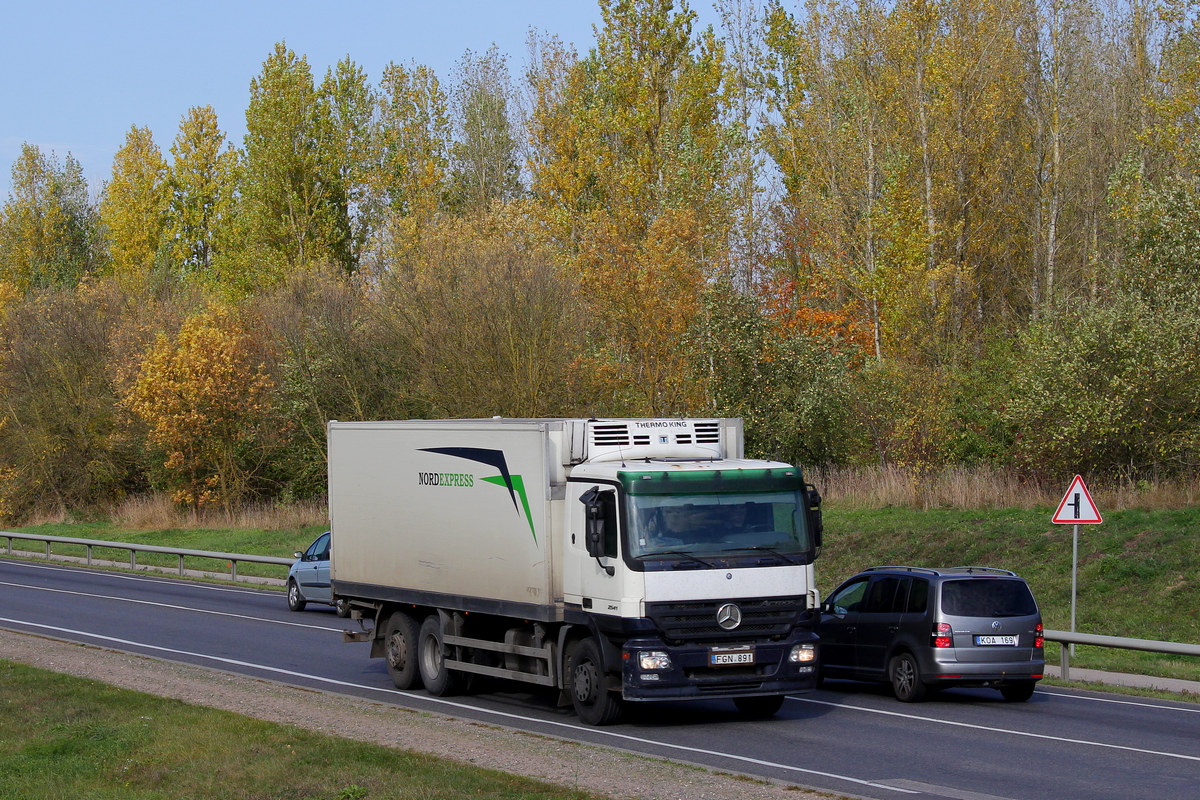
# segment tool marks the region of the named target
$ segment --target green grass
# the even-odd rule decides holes
[[[467,766],[430,756],[370,745],[135,692],[0,660],[0,800],[71,798],[138,800],[174,800],[181,797],[234,798],[241,800],[385,800],[392,798],[495,798],[587,799],[596,796],[493,771]]]
[[[935,567],[973,565],[1009,568],[1028,580],[1039,603],[1047,629],[1070,630],[1072,526],[1052,524],[1053,508],[1026,510],[934,509],[855,509],[828,507],[825,513],[825,547],[817,565],[818,583],[823,595],[858,570],[872,565],[895,564]],[[1076,628],[1078,632],[1200,644],[1200,508],[1168,511],[1131,510],[1105,513],[1103,524],[1080,526]],[[1071,666],[1200,680],[1200,659],[1078,645]],[[1057,663],[1057,645],[1047,647],[1048,659]]]

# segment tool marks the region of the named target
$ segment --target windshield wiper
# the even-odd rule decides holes
[[[764,552],[773,555],[786,562],[793,565],[800,565],[800,562],[787,555],[772,548],[762,545],[754,545],[752,546],[745,546],[725,549],[723,552],[750,551],[755,551]]]
[[[650,558],[654,558],[662,556],[680,556],[691,560],[702,565],[706,568],[714,568],[714,565],[687,552],[682,550],[669,550],[665,551],[655,551],[650,553],[646,553],[636,557],[634,560],[641,561]]]

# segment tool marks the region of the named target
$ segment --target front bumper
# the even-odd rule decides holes
[[[815,688],[817,659],[806,663],[793,663],[788,658],[796,644],[817,644],[817,635],[807,631],[799,631],[785,641],[747,642],[729,641],[671,646],[656,638],[639,638],[625,642],[622,649],[622,694],[626,700],[641,701],[734,697],[781,694],[810,691]],[[739,646],[753,650],[753,663],[713,666],[711,658],[714,648],[739,648]],[[670,669],[643,671],[638,664],[641,652],[662,652],[670,656]]]

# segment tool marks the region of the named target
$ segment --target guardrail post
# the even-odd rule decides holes
[[[236,582],[238,580],[237,575],[237,560],[230,560],[231,572],[231,577],[232,581]]]
[[[1065,681],[1070,680],[1070,646],[1064,643],[1060,643],[1060,647],[1061,655],[1060,659],[1061,663],[1061,679]]]
[[[131,569],[136,570],[136,553],[137,551],[131,548],[130,551],[130,563]]]
[[[184,569],[184,557],[181,553],[178,557],[178,573],[182,578],[185,574]]]
[[[48,539],[45,544],[45,556],[48,560],[51,556],[51,545]]]
[[[92,546],[87,544],[86,549],[86,562],[89,567],[92,566]]]

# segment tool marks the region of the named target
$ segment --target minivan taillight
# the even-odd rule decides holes
[[[1035,637],[1034,648],[1044,648],[1044,628],[1043,623],[1040,622],[1036,624],[1035,631]]]
[[[948,648],[953,646],[953,633],[951,625],[947,623],[938,623],[934,628],[932,632],[932,645],[937,648]]]

